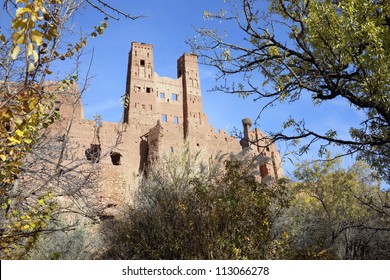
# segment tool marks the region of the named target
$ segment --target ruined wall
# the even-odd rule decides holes
[[[146,166],[151,164],[163,155],[168,155],[180,151],[187,142],[192,152],[201,151],[206,158],[219,154],[239,153],[244,147],[255,146],[258,153],[269,159],[268,163],[258,167],[263,177],[271,176],[278,178],[284,175],[280,162],[280,155],[274,144],[260,148],[257,144],[268,144],[266,135],[257,129],[250,131],[250,125],[244,126],[245,138],[240,142],[223,130],[216,131],[208,122],[207,116],[203,112],[197,56],[192,54],[185,54],[178,59],[177,64],[178,75],[176,79],[167,77],[161,77],[154,71],[153,46],[149,44],[142,44],[133,42],[129,55],[126,88],[126,105],[123,112],[124,120],[122,124],[102,122],[97,138],[95,122],[90,120],[84,120],[82,107],[80,102],[67,102],[70,97],[60,93],[57,104],[63,120],[53,126],[53,134],[67,128],[70,128],[69,139],[77,146],[75,154],[88,163],[86,156],[86,151],[92,144],[100,145],[101,151],[99,162],[93,163],[99,167],[102,180],[102,194],[107,205],[119,207],[124,203],[131,203],[141,175]],[[75,87],[69,91],[78,92]]]

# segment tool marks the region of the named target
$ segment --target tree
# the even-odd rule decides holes
[[[291,207],[284,213],[282,230],[290,233],[289,243],[293,258],[314,259],[322,258],[343,259],[389,259],[389,254],[390,218],[387,206],[389,202],[383,199],[388,195],[386,191],[380,189],[380,182],[376,179],[375,172],[366,164],[362,162],[357,162],[348,169],[341,168],[341,160],[332,161],[328,154],[328,161],[310,163],[306,162],[298,166],[294,173],[298,181],[292,187],[295,197]]]
[[[142,181],[134,204],[113,220],[102,223],[101,232],[107,249],[103,255],[103,259],[260,259],[283,258],[285,253],[283,245],[287,238],[286,232],[276,236],[271,227],[279,215],[280,209],[286,207],[286,188],[286,184],[267,185],[259,183],[254,173],[254,162],[240,160],[236,157],[221,161],[217,158],[207,164],[197,155],[190,154],[187,149],[183,154],[178,154],[174,157],[160,159],[148,172],[147,178]]]
[[[203,58],[205,63],[216,67],[223,78],[231,78],[238,74],[243,76],[244,82],[224,85],[215,88],[222,91],[247,96],[254,93],[260,99],[265,99],[267,104],[264,108],[283,101],[294,102],[309,95],[314,105],[320,105],[330,100],[338,99],[345,100],[353,109],[361,111],[366,116],[360,124],[350,128],[350,136],[345,138],[338,135],[336,128],[325,132],[308,128],[304,121],[291,118],[284,123],[284,128],[294,128],[293,133],[287,133],[283,130],[272,134],[274,141],[281,139],[297,139],[308,138],[310,143],[302,147],[301,152],[306,151],[310,145],[318,140],[322,140],[320,154],[325,154],[326,147],[331,144],[341,145],[347,154],[357,153],[358,157],[367,161],[376,169],[384,180],[390,181],[389,173],[390,129],[390,66],[388,62],[390,58],[390,1],[379,0],[269,0],[269,10],[262,12],[264,1],[250,0],[228,1],[231,7],[229,11],[222,10],[218,13],[205,12],[205,19],[217,19],[236,32],[235,36],[227,36],[228,33],[206,28],[197,30],[198,36],[195,41],[190,43],[194,51]],[[259,72],[264,78],[264,83],[260,83]],[[235,41],[236,36],[241,36],[243,40]]]
[[[31,177],[39,178],[39,172],[27,173],[37,167],[31,169],[34,149],[46,152],[36,157],[41,161],[50,157],[49,149],[54,147],[52,142],[48,142],[46,130],[59,117],[54,107],[55,91],[60,91],[65,94],[73,84],[78,83],[77,68],[69,76],[64,72],[55,85],[45,82],[52,73],[53,65],[72,59],[78,60],[89,38],[102,34],[108,25],[108,18],[115,18],[115,14],[128,18],[136,18],[120,11],[103,1],[97,0],[18,0],[14,1],[6,0],[3,7],[9,20],[7,26],[1,26],[0,33],[1,46],[0,77],[0,200],[1,207],[0,252],[2,258],[19,258],[31,248],[39,234],[48,230],[47,224],[57,210],[58,205],[54,198],[60,194],[48,184],[23,185],[22,181],[27,182]],[[69,24],[79,9],[86,6],[97,9],[104,14],[105,20],[93,28],[90,33],[75,37],[70,28]],[[43,170],[47,172],[52,171],[51,175],[44,178],[44,180],[59,178],[58,174],[73,177],[72,183],[81,178],[74,176],[74,169],[63,169],[64,159],[60,157],[53,169]],[[61,146],[56,151],[64,151],[70,147]],[[81,95],[76,91],[76,101],[80,102]]]

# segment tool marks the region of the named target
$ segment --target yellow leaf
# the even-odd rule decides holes
[[[33,11],[30,8],[26,7],[22,8],[18,8],[16,11],[16,17],[22,16],[23,15],[27,13],[31,13]]]
[[[17,45],[22,44],[24,44],[26,40],[26,36],[25,35],[22,31],[18,31],[13,34],[13,43]]]
[[[0,155],[0,159],[3,161],[6,161],[6,156],[4,155]]]
[[[42,44],[43,43],[42,39],[43,37],[42,33],[37,30],[35,30],[35,29],[31,31],[31,38],[32,42],[36,43],[38,46]]]
[[[34,71],[35,69],[35,67],[34,63],[30,63],[28,69],[28,71],[29,73]]]
[[[32,55],[32,53],[34,49],[34,45],[31,43],[29,43],[29,45],[28,43],[26,48],[27,54],[28,56]]]
[[[17,45],[12,49],[11,54],[12,59],[13,59],[15,60],[20,52],[21,50],[20,46],[18,45]]]
[[[35,64],[37,62],[39,58],[38,54],[34,49],[32,52],[33,57]]]
[[[39,98],[32,98],[29,100],[28,107],[30,110],[34,109],[37,105],[39,100],[37,99]]]
[[[15,143],[20,144],[21,142],[20,140],[16,139],[13,137],[9,137],[7,138],[9,142],[8,145],[9,146],[11,146],[15,144]]]
[[[14,132],[18,135],[18,136],[23,137],[24,133],[24,132],[18,129]]]

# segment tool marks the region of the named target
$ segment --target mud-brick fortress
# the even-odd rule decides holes
[[[262,178],[270,177],[279,178],[284,174],[280,162],[279,152],[274,144],[266,146],[266,135],[258,129],[250,130],[251,122],[248,118],[243,120],[244,130],[244,138],[240,141],[223,130],[216,132],[210,124],[202,108],[202,97],[197,57],[196,55],[186,53],[177,60],[177,78],[161,77],[154,71],[153,45],[133,42],[129,55],[125,102],[122,124],[106,122],[102,122],[98,132],[95,128],[95,120],[84,120],[81,102],[70,102],[65,94],[57,98],[56,105],[62,117],[62,121],[58,126],[67,127],[71,118],[73,119],[69,134],[70,142],[77,144],[77,152],[84,160],[95,161],[101,173],[104,192],[108,200],[117,201],[131,196],[136,188],[140,175],[145,168],[161,156],[183,151],[184,143],[188,143],[190,151],[194,153],[200,152],[207,158],[220,153],[239,153],[253,143],[258,143],[261,148],[254,144],[251,148],[269,160],[258,168]]]

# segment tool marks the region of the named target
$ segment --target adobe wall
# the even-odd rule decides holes
[[[258,144],[268,144],[266,135],[257,129],[251,131],[250,126],[246,126],[245,139],[240,142],[223,130],[216,131],[208,122],[208,118],[203,112],[197,57],[191,54],[185,54],[178,59],[178,78],[161,77],[154,72],[153,55],[153,46],[149,44],[141,44],[133,42],[129,55],[128,72],[126,86],[126,104],[123,110],[124,123],[102,122],[97,138],[94,120],[84,120],[82,107],[77,88],[70,88],[69,91],[74,93],[68,95],[60,94],[56,105],[62,117],[60,122],[52,126],[53,134],[60,134],[64,129],[69,128],[69,140],[76,148],[73,155],[66,155],[70,157],[77,157],[87,163],[86,152],[92,144],[100,145],[101,155],[98,163],[93,163],[99,167],[102,181],[102,196],[107,205],[116,205],[117,209],[124,203],[131,203],[143,170],[146,166],[151,164],[161,156],[181,151],[187,142],[192,152],[201,151],[206,158],[221,154],[239,153],[243,148]],[[271,176],[278,178],[284,175],[280,162],[280,155],[275,145],[271,144],[263,148],[257,147],[257,152],[270,159],[268,163],[259,168],[263,177]],[[120,164],[114,164],[110,156],[113,152],[120,160]]]

